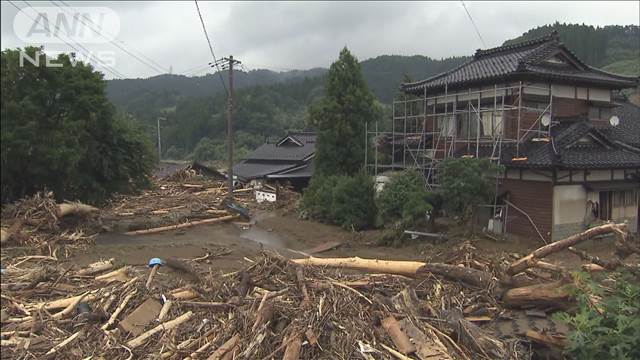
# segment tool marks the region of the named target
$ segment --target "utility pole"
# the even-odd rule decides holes
[[[234,59],[232,55],[227,58],[223,58],[211,66],[220,66],[223,70],[228,68],[228,76],[229,86],[228,90],[227,117],[227,137],[228,159],[228,168],[227,172],[228,190],[227,199],[233,200],[233,159],[234,137],[233,119],[234,109],[234,90],[233,75],[234,65],[240,64],[240,61]]]
[[[166,120],[165,118],[161,117],[157,117],[157,133],[158,151],[158,160],[160,163],[161,159],[161,141],[160,124],[160,120]]]

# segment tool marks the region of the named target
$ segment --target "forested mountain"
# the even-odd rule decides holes
[[[581,59],[589,65],[613,72],[631,75],[640,75],[640,27],[636,25],[595,27],[587,25],[556,23],[549,25],[541,26],[531,30],[519,37],[505,42],[507,44],[542,36],[556,30],[562,42]]]
[[[194,77],[167,74],[146,79],[109,80],[107,90],[110,100],[122,111],[128,113],[144,125],[150,137],[155,140],[157,117],[164,117],[161,123],[163,151],[165,157],[179,158],[190,154],[203,160],[223,158],[224,151],[225,117],[225,94],[217,73]],[[236,89],[236,121],[238,156],[264,142],[265,138],[279,136],[290,130],[306,128],[307,106],[323,95],[323,79],[326,69],[317,68],[309,70],[278,72],[266,70],[238,71],[235,77]],[[588,64],[610,71],[625,74],[640,74],[640,26],[608,26],[596,28],[592,26],[556,23],[532,29],[519,37],[505,42],[509,43],[542,36],[554,30],[558,31],[561,39],[574,53]],[[403,79],[419,80],[450,69],[466,61],[468,57],[455,57],[438,60],[421,55],[409,56],[383,55],[360,62],[365,81],[387,113],[394,95],[398,93],[398,86]],[[225,73],[222,79],[227,80]]]

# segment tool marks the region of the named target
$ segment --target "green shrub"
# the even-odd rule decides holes
[[[399,174],[394,175],[378,196],[376,200],[376,204],[378,208],[378,223],[381,225],[388,225],[400,222],[402,228],[416,225],[426,217],[426,213],[434,209],[429,200],[431,198],[436,199],[435,195],[431,195],[425,188],[424,180],[420,174],[414,170],[407,170]]]
[[[184,155],[184,150],[175,146],[172,146],[168,149],[167,149],[164,156],[168,159],[175,160],[180,160],[184,158],[185,154]]]
[[[217,150],[216,145],[213,140],[204,137],[200,139],[200,140],[195,147],[193,155],[193,159],[196,161],[209,161],[218,159],[218,154]]]
[[[614,288],[606,291],[586,274],[578,272],[575,277],[578,285],[574,294],[578,301],[578,309],[575,314],[563,313],[556,315],[558,319],[570,325],[573,329],[568,335],[568,346],[566,350],[568,354],[577,359],[640,359],[640,287],[636,279],[620,274],[614,274],[615,284]],[[594,305],[588,294],[601,296],[603,300],[598,304]],[[594,306],[600,307],[597,312]]]
[[[459,216],[463,219],[468,218],[473,208],[478,204],[493,202],[493,198],[495,194],[495,178],[500,168],[488,159],[464,158],[451,158],[443,161],[440,166],[439,173],[441,188],[441,194],[446,201],[443,205],[449,214]]]
[[[333,190],[338,182],[339,176],[314,176],[305,191],[302,200],[302,208],[307,212],[310,217],[321,221],[332,222],[332,212]]]
[[[372,178],[365,174],[358,174],[352,177],[346,176],[319,176],[313,177],[303,196],[302,207],[314,219],[331,223],[347,228],[358,230],[372,226],[375,218],[376,210],[374,198],[374,186]]]
[[[333,191],[332,198],[332,217],[334,223],[345,228],[352,228],[359,230],[373,225],[376,213],[374,184],[372,178],[364,173],[360,173],[352,177],[340,177]]]

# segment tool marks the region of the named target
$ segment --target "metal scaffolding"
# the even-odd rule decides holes
[[[376,175],[384,172],[414,168],[420,171],[424,178],[427,187],[438,186],[437,175],[438,163],[449,157],[488,157],[499,164],[503,148],[507,146],[515,147],[515,157],[520,156],[520,146],[523,141],[533,138],[543,141],[548,141],[553,122],[541,121],[546,113],[551,120],[553,100],[553,85],[543,86],[521,82],[513,84],[453,91],[449,91],[449,86],[445,84],[444,91],[431,95],[425,90],[421,96],[404,94],[401,99],[393,100],[391,122],[384,121],[381,127],[377,120],[372,130],[368,125],[365,130],[367,144],[373,144],[373,156],[365,155],[366,169]]]

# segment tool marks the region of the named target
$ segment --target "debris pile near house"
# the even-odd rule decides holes
[[[18,359],[29,355],[37,357],[127,359],[148,357],[168,359],[177,358],[240,359],[356,358],[375,359],[396,357],[403,358],[465,359],[480,351],[491,357],[505,357],[515,344],[497,339],[464,318],[465,314],[442,310],[476,303],[496,307],[493,298],[484,296],[484,290],[467,288],[458,283],[431,277],[417,279],[391,274],[348,275],[334,269],[303,267],[277,256],[264,254],[242,272],[221,276],[198,272],[193,262],[168,258],[160,271],[175,273],[173,278],[155,276],[146,287],[147,269],[128,267],[117,268],[113,259],[96,263],[81,269],[60,265],[25,263],[8,266],[2,276],[2,338],[3,358]],[[475,345],[463,337],[473,333]],[[521,356],[527,349],[516,346]]]
[[[56,259],[60,255],[67,258],[74,249],[79,249],[93,242],[94,236],[99,231],[99,209],[92,206],[76,202],[56,203],[52,192],[40,192],[2,208],[2,215],[1,243],[3,248],[12,247],[32,255]]]
[[[154,178],[152,188],[134,196],[128,195],[116,196],[104,210],[103,219],[107,227],[122,226],[127,234],[145,234],[179,229],[196,225],[238,220],[242,217],[248,217],[248,209],[259,209],[292,206],[299,195],[292,190],[282,187],[273,192],[274,203],[270,200],[262,201],[264,196],[271,194],[271,189],[255,189],[251,187],[238,187],[234,189],[233,203],[229,203],[227,199],[228,191],[227,184],[220,173],[198,164],[194,163],[162,178]],[[256,199],[256,191],[264,191],[263,197]]]
[[[545,257],[566,248],[590,263],[588,270],[606,271],[622,267],[638,275],[639,267],[622,261],[631,253],[640,253],[640,247],[627,238],[626,224],[606,224],[540,248],[523,257],[507,255],[493,259],[479,257],[468,242],[442,256],[444,263],[346,258],[306,258],[289,260],[274,254],[262,254],[243,270],[232,274],[217,274],[200,261],[216,262],[209,257],[193,259],[152,259],[148,266],[119,266],[114,258],[79,268],[58,256],[58,249],[71,250],[92,240],[79,229],[91,228],[98,209],[79,203],[57,204],[50,194],[39,194],[3,209],[3,223],[1,320],[2,324],[1,342],[3,358],[76,358],[131,359],[135,358],[284,359],[348,358],[377,359],[460,359],[529,358],[531,341],[553,347],[563,346],[566,329],[548,319],[547,312],[570,307],[575,303],[566,285],[574,281],[564,268],[544,261]],[[160,182],[155,190],[113,202],[108,211],[147,215],[175,211],[169,207],[182,206],[197,213],[222,210],[224,189],[220,183],[197,177],[185,182]],[[616,234],[616,259],[604,260],[574,248],[578,243],[603,234]],[[3,245],[16,245],[30,255],[17,254]],[[215,219],[231,215],[216,213]]]

